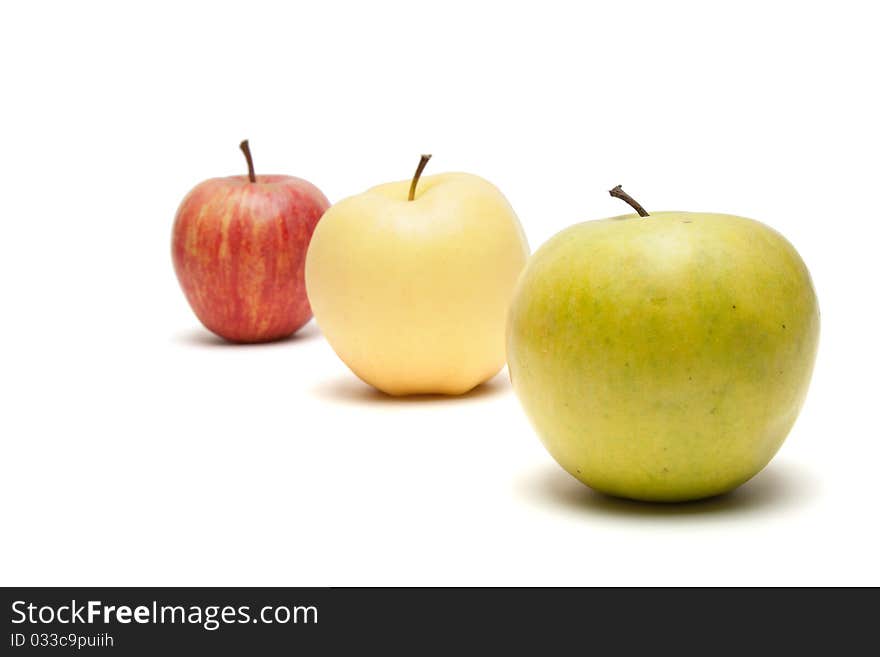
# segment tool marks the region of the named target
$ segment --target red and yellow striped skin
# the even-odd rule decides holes
[[[185,295],[196,315],[209,330],[232,342],[264,342],[290,336],[312,317],[304,282],[304,266],[307,249],[314,229],[330,202],[317,188],[302,179],[278,175],[260,175],[252,184],[246,175],[209,179],[196,186],[183,200],[176,215],[172,239],[172,257],[177,276]]]

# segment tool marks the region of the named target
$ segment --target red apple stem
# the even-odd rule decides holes
[[[416,188],[421,175],[428,162],[432,156],[431,154],[423,154],[413,177],[409,191],[408,200],[413,201],[414,200]]]
[[[245,155],[248,166],[248,173],[249,179],[251,183],[257,183],[256,179],[253,161],[249,146],[247,138],[240,143],[240,148]]]
[[[623,200],[628,204],[638,213],[640,217],[646,217],[650,214],[636,201],[628,194],[624,192],[621,185],[617,185],[608,192],[613,197]]]

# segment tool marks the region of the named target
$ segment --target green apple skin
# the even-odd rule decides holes
[[[760,471],[777,452],[794,423],[805,398],[817,351],[820,328],[818,303],[809,273],[798,253],[782,235],[762,223],[733,215],[659,211],[645,218],[629,215],[578,224],[559,233],[534,253],[517,284],[507,326],[507,355],[512,385],[544,445],[563,468],[586,485],[610,495],[648,501],[688,501],[732,491]]]

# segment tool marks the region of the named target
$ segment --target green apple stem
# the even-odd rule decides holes
[[[416,188],[421,175],[425,167],[432,156],[429,154],[423,154],[413,177],[409,191],[408,200],[413,201],[414,200]]]
[[[248,166],[248,170],[249,181],[252,183],[257,183],[256,179],[253,161],[249,146],[247,138],[240,143],[240,148],[245,155]]]
[[[646,217],[650,214],[636,201],[628,194],[624,192],[621,185],[617,185],[608,192],[613,197],[623,200],[633,208],[637,212],[640,217]]]

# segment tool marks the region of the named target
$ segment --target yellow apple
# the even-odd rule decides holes
[[[423,156],[413,180],[381,185],[337,203],[324,214],[313,235],[307,255],[305,271],[307,294],[317,322],[335,352],[360,379],[391,395],[439,393],[452,395],[464,393],[495,375],[505,362],[505,321],[513,289],[529,253],[526,239],[513,209],[497,188],[478,176],[457,172],[419,178],[429,156]]]
[[[552,238],[533,255],[519,282],[511,308],[508,329],[508,363],[514,389],[546,448],[564,469],[590,487],[612,495],[651,501],[683,501],[721,494],[747,481],[767,464],[780,447],[796,419],[807,392],[819,339],[819,310],[810,275],[798,253],[784,237],[762,223],[733,215],[658,211],[647,216],[629,215],[574,225]],[[644,210],[617,187],[612,193]]]

